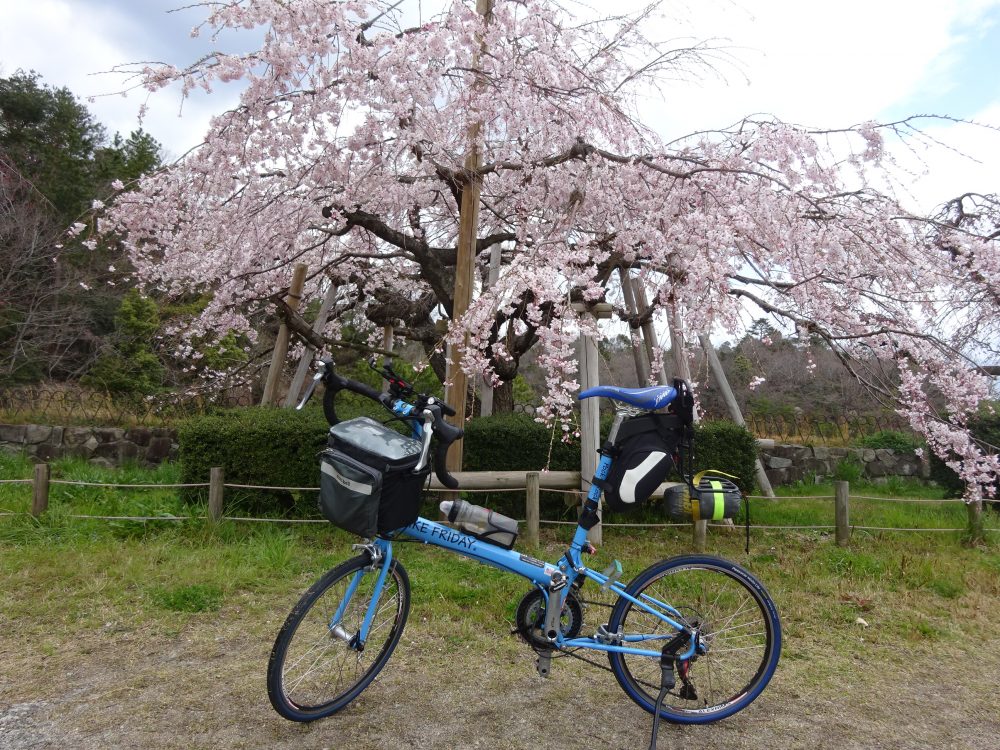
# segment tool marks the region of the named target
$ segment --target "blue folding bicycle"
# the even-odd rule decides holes
[[[512,534],[470,533],[418,516],[421,490],[432,467],[445,488],[456,489],[459,483],[445,470],[445,454],[463,431],[443,420],[452,409],[433,397],[418,395],[387,364],[381,371],[390,386],[385,394],[341,376],[324,360],[302,404],[306,403],[318,381],[325,383],[324,410],[331,427],[331,447],[321,456],[322,506],[332,522],[367,538],[356,556],[331,569],[305,592],[282,626],[271,651],[267,675],[268,695],[275,710],[288,720],[308,722],[337,713],[367,688],[386,664],[400,640],[410,608],[410,583],[404,566],[394,555],[393,539],[404,535],[523,577],[532,585],[516,610],[515,629],[536,652],[538,673],[548,677],[552,657],[603,651],[617,680],[630,699],[654,716],[654,746],[658,718],[681,724],[701,724],[723,719],[747,707],[766,688],[780,658],[781,632],[777,609],[761,582],[739,565],[708,555],[683,555],[655,562],[626,585],[617,580],[622,568],[617,561],[602,572],[586,567],[583,556],[594,553],[587,532],[597,524],[599,504],[622,440],[655,415],[656,431],[669,449],[669,436],[690,436],[690,391],[680,379],[674,385],[635,389],[602,386],[580,393],[580,398],[604,396],[614,400],[617,412],[570,545],[560,559],[550,563],[513,550]],[[368,419],[338,421],[333,400],[342,389],[374,399],[412,427],[412,439]],[[585,624],[587,587],[602,587],[614,601],[605,620]]]

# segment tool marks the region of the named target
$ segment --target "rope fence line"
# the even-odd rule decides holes
[[[95,520],[145,522],[163,521],[167,522],[200,521],[211,520],[208,515],[186,516],[115,516],[84,514],[68,514],[65,518],[80,520]],[[293,524],[330,524],[326,519],[257,518],[253,517],[223,516],[220,520],[235,522]],[[852,531],[909,532],[933,532],[956,533],[964,532],[965,528],[918,528],[851,526]],[[751,524],[751,530],[767,531],[790,530],[829,530],[837,528],[832,525],[765,525]],[[643,523],[603,523],[606,528],[684,528],[690,525],[686,523],[665,523],[661,524]],[[576,525],[576,521],[565,521],[541,519],[539,523],[549,525]],[[31,516],[31,512],[2,511],[0,517]],[[708,524],[709,528],[733,528],[723,524]],[[1000,533],[1000,528],[987,528],[983,530],[992,533]],[[525,519],[518,519],[518,523],[523,523]]]
[[[130,489],[160,489],[209,487],[211,483],[198,483],[156,484],[117,484],[69,480],[49,479],[50,484],[98,487],[129,488]],[[33,480],[24,480],[30,482]]]
[[[133,516],[67,515],[63,517],[74,519],[147,522],[162,521],[206,520],[214,523],[224,520],[253,523],[324,524],[326,519],[257,518],[227,515],[222,512],[225,489],[303,492],[319,492],[319,487],[268,486],[225,482],[222,468],[211,468],[209,483],[122,484],[55,479],[50,478],[48,464],[36,464],[34,479],[3,479],[0,484],[32,484],[34,489],[31,515],[37,518],[47,510],[50,484],[138,490],[208,488],[208,516]],[[467,472],[462,479],[464,485],[459,491],[437,486],[425,488],[430,493],[455,492],[483,493],[498,492],[526,493],[527,527],[526,541],[538,545],[538,530],[540,525],[575,525],[576,521],[544,520],[539,517],[539,496],[541,492],[575,495],[583,493],[572,485],[579,484],[579,474],[560,472],[560,476],[539,472],[523,472],[524,484],[518,480],[522,472]],[[837,544],[846,545],[853,531],[892,532],[963,532],[964,528],[909,528],[853,525],[849,521],[849,500],[914,503],[963,503],[961,499],[876,497],[861,495],[850,497],[848,482],[836,482],[834,496],[792,496],[777,498],[750,495],[748,499],[777,501],[800,500],[834,500],[834,525],[750,525],[751,529],[772,531],[783,530],[823,531],[835,530]],[[697,544],[699,525],[688,523],[601,523],[610,528],[672,528],[695,527]],[[700,528],[717,527],[732,528],[725,524],[702,524]],[[0,516],[29,515],[26,513],[0,512]],[[548,486],[539,486],[543,476]],[[1000,529],[987,528],[983,531],[996,532]]]

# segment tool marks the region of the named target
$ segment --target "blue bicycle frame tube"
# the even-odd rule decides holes
[[[358,635],[358,646],[363,646],[366,641],[376,611],[378,606],[387,576],[393,561],[391,543],[386,542],[380,543],[376,542],[376,546],[381,550],[383,557],[377,581]],[[354,581],[351,586],[355,586]]]
[[[550,585],[552,574],[558,570],[553,565],[513,550],[509,550],[481,540],[445,525],[420,517],[411,525],[402,529],[402,533],[414,539],[458,553],[494,567],[517,574],[543,587]]]

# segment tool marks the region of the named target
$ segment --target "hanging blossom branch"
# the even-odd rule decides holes
[[[301,0],[292,5],[277,2],[205,3],[208,29],[266,28],[260,48],[234,56],[220,53],[181,69],[149,66],[141,73],[150,90],[175,81],[209,87],[219,79],[244,83],[239,107],[214,119],[204,143],[171,167],[150,176],[101,215],[101,230],[122,237],[142,288],[164,296],[211,294],[206,310],[183,326],[184,353],[235,331],[254,339],[254,304],[291,319],[279,302],[295,261],[309,265],[304,302],[323,297],[334,273],[346,301],[314,343],[338,339],[346,314],[357,325],[395,325],[435,352],[435,317],[448,318],[447,342],[462,349],[464,370],[509,385],[529,348],[548,373],[545,416],[566,415],[577,387],[574,340],[597,325],[571,305],[609,300],[624,310],[614,270],[629,268],[649,298],[644,317],[676,308],[690,331],[739,330],[747,301],[828,339],[851,371],[910,420],[969,483],[970,499],[982,492],[992,465],[964,428],[988,389],[988,379],[968,361],[972,347],[995,353],[1000,336],[1000,256],[993,202],[963,195],[936,217],[917,217],[871,186],[892,180],[883,138],[918,133],[910,120],[823,132],[759,118],[665,142],[641,123],[633,103],[663,82],[711,71],[716,52],[695,42],[672,51],[646,36],[648,14],[577,20],[545,0],[497,0],[488,24],[463,2],[416,28],[402,15],[414,2]],[[458,320],[451,318],[459,211],[463,191],[473,178],[482,181],[477,269],[485,279],[490,246],[502,247],[500,276]],[[874,353],[898,363],[900,384],[864,372]],[[484,165],[473,174],[465,169],[465,155],[475,146]]]

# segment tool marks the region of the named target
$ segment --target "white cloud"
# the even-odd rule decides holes
[[[238,96],[234,91],[224,89],[210,98],[196,95],[182,104],[178,91],[169,89],[147,99],[145,91],[137,90],[124,97],[118,94],[127,83],[121,75],[103,74],[119,65],[150,59],[151,51],[142,44],[149,31],[139,15],[128,16],[106,5],[57,0],[34,0],[30,2],[0,4],[0,75],[8,76],[20,69],[40,72],[44,84],[66,88],[83,99],[98,121],[105,125],[110,134],[120,132],[126,135],[139,126],[138,116],[141,105],[146,102],[149,109],[141,126],[165,146],[169,156],[176,156],[201,141],[211,115],[233,106]],[[158,0],[157,12],[175,5],[174,0]],[[184,36],[174,41],[178,50],[185,50]],[[143,15],[156,17],[147,7]]]
[[[738,64],[720,64],[721,79],[701,76],[669,85],[663,99],[643,102],[643,117],[667,137],[725,126],[750,113],[768,113],[803,125],[837,127],[912,111],[926,111],[919,102],[930,91],[947,91],[960,85],[973,98],[977,81],[957,80],[962,47],[1000,9],[1000,0],[838,0],[837,4],[793,0],[668,0],[663,6],[667,14],[650,33],[659,38],[693,39],[724,38]],[[118,91],[124,83],[119,77],[93,75],[124,63],[163,57],[178,65],[193,60],[210,42],[188,39],[184,32],[202,16],[196,9],[166,17],[164,11],[182,4],[174,0],[33,0],[0,3],[0,75],[9,75],[19,68],[39,70],[47,84],[66,87],[82,97]],[[176,156],[200,141],[211,115],[235,106],[236,87],[227,87],[208,97],[195,95],[182,104],[178,91],[169,89],[149,98],[144,127]],[[981,166],[943,149],[926,157],[935,177],[913,181],[921,204],[961,183],[976,184],[989,191],[997,165]],[[127,133],[137,126],[137,112],[147,96],[140,90],[127,97],[102,96],[88,107],[111,132]],[[995,132],[933,124],[931,132],[964,153],[988,156],[999,152]],[[608,13],[607,0],[589,0],[587,4],[564,0],[581,13]],[[1000,102],[979,102],[984,120],[1000,125]],[[614,11],[643,6],[649,0],[615,0]],[[426,17],[446,0],[423,0],[419,7]]]
[[[894,105],[918,99],[932,77],[938,87],[950,83],[951,64],[967,30],[977,24],[986,12],[1000,5],[996,0],[958,0],[930,2],[907,0],[839,0],[835,3],[791,2],[784,0],[759,0],[740,3],[715,0],[690,8],[690,18],[663,23],[663,30],[696,38],[728,38],[731,52],[742,64],[721,67],[725,80],[707,78],[690,85],[672,87],[665,102],[647,104],[668,134],[677,135],[704,128],[723,127],[747,114],[765,113],[808,126],[841,126],[881,117]]]

